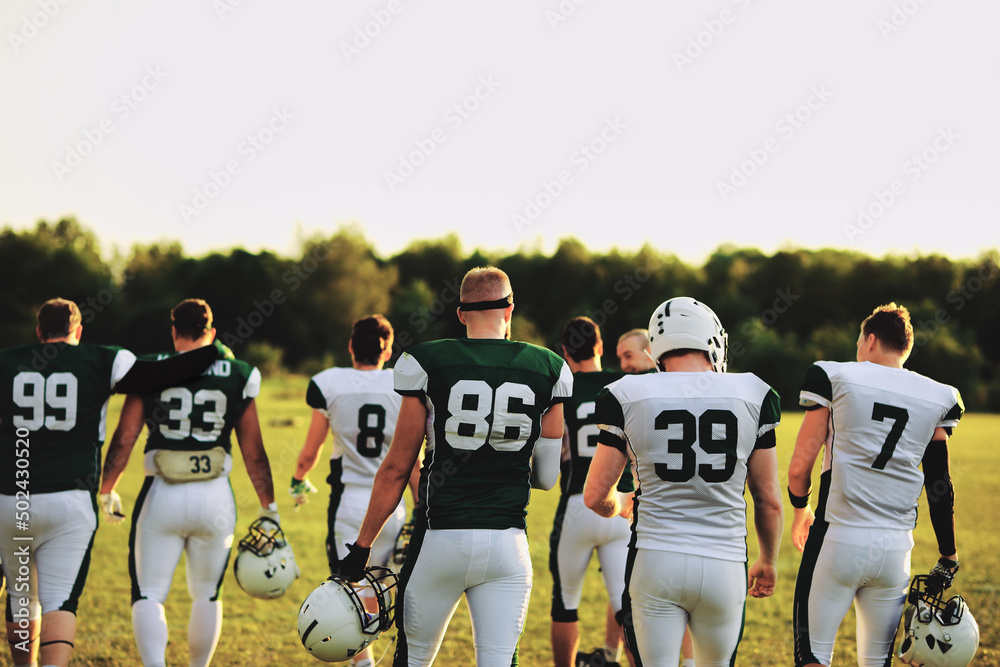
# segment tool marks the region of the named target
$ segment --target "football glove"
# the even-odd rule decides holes
[[[289,490],[289,494],[293,499],[297,510],[298,506],[308,502],[307,493],[318,493],[317,489],[308,479],[298,480],[293,475]]]
[[[113,490],[107,494],[100,494],[100,507],[107,521],[112,524],[117,524],[125,519],[121,498],[117,492]]]
[[[276,502],[275,504],[273,501],[270,505],[259,507],[258,514],[258,518],[267,518],[280,525],[280,519]]]
[[[356,545],[356,543],[346,544],[348,552],[347,556],[336,563],[332,564],[331,568],[333,575],[345,580],[353,582],[358,582],[364,577],[370,555],[371,548],[363,548]]]
[[[929,577],[926,582],[926,589],[933,594],[939,594],[950,588],[959,569],[959,561],[948,559],[942,557],[930,572]]]

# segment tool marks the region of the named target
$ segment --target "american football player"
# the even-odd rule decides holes
[[[931,520],[941,557],[932,572],[936,588],[947,589],[958,567],[954,530],[953,491],[949,469],[948,437],[965,411],[958,390],[902,368],[913,346],[913,331],[907,308],[892,303],[875,309],[860,325],[856,362],[819,361],[807,371],[800,393],[800,403],[807,411],[799,432],[789,469],[789,496],[794,509],[792,541],[803,554],[795,588],[793,622],[796,665],[830,665],[837,630],[852,602],[857,612],[858,659],[861,666],[890,664],[894,637],[905,601],[920,488],[926,487]],[[814,462],[825,447],[816,512],[809,503]]]
[[[171,311],[173,344],[178,353],[201,348],[213,349],[217,359],[203,375],[189,382],[160,391],[128,395],[107,453],[101,487],[102,499],[116,498],[114,490],[144,425],[149,427],[143,461],[146,476],[133,509],[128,560],[132,589],[132,623],[139,653],[144,667],[164,666],[168,634],[164,606],[180,556],[186,554],[187,584],[192,603],[188,629],[189,663],[192,667],[205,667],[210,663],[221,633],[223,612],[220,591],[231,550],[236,521],[236,503],[228,477],[232,471],[231,432],[235,430],[244,463],[260,503],[258,515],[279,522],[268,458],[262,440],[255,400],[260,391],[261,375],[257,368],[212,345],[216,334],[209,305],[201,299],[185,299]],[[112,522],[121,521],[120,503],[103,502],[106,518]]]
[[[394,431],[402,397],[393,390],[392,370],[382,370],[393,351],[393,328],[384,316],[376,314],[355,321],[348,346],[353,368],[331,368],[314,375],[307,386],[306,401],[314,411],[305,443],[300,453],[289,491],[297,505],[307,502],[307,494],[316,490],[306,477],[316,464],[328,432],[334,433],[328,480],[331,488],[328,512],[327,555],[332,568],[347,554],[345,545],[355,541],[370,500],[375,475],[388,450]],[[372,565],[385,566],[392,555],[396,537],[406,521],[406,510],[401,498],[372,547]],[[374,662],[371,646],[352,657],[354,667],[370,667]],[[371,612],[377,611],[376,599],[365,588],[362,598]],[[413,469],[410,487],[415,494],[419,463]]]
[[[5,568],[29,567],[29,578],[11,576],[16,570],[8,570],[8,636],[14,665],[68,665],[74,645],[78,602],[88,574],[91,550],[97,527],[97,490],[108,400],[112,392],[148,391],[195,376],[213,363],[215,350],[198,351],[161,362],[136,361],[134,354],[120,347],[80,343],[83,331],[80,309],[73,301],[58,298],[47,301],[38,309],[36,334],[40,343],[0,350],[0,511],[12,520],[0,522],[0,557]]]
[[[425,436],[427,444],[419,485],[419,510],[401,578],[396,617],[399,633],[394,665],[431,665],[457,603],[464,593],[472,616],[477,666],[509,667],[516,658],[517,645],[523,626],[533,577],[525,530],[525,509],[529,495],[529,481],[538,488],[551,488],[558,478],[563,422],[562,402],[572,393],[572,375],[562,358],[547,349],[509,340],[513,298],[508,276],[497,268],[487,267],[469,270],[461,285],[458,318],[466,327],[468,337],[421,343],[403,355],[394,368],[395,388],[403,397],[392,445],[376,476],[372,500],[358,537],[339,567],[340,574],[353,581],[361,578],[372,546],[385,521],[396,508]]]
[[[620,612],[628,542],[630,535],[628,521],[621,517],[601,518],[583,505],[582,490],[597,442],[598,428],[594,420],[594,400],[598,391],[625,374],[601,370],[603,343],[598,325],[590,317],[575,317],[564,326],[561,339],[563,355],[573,374],[573,394],[564,404],[565,427],[564,432],[560,484],[561,494],[550,538],[549,566],[553,579],[551,640],[555,667],[573,667],[582,659],[592,662],[593,655],[577,654],[579,639],[578,607],[581,597],[584,577],[593,552],[597,551],[613,617]],[[613,622],[601,650],[605,664],[617,664],[622,637],[619,623]],[[631,493],[634,489],[630,468],[626,469],[617,487],[620,492]]]
[[[596,402],[596,419],[602,430],[584,489],[585,504],[602,516],[635,515],[626,569],[625,634],[638,665],[676,665],[686,625],[690,627],[698,666],[721,667],[734,664],[743,626],[746,596],[763,597],[773,595],[782,525],[782,506],[778,484],[775,430],[780,416],[778,395],[754,374],[726,374],[727,335],[712,309],[690,297],[678,297],[664,302],[653,312],[649,327],[651,350],[660,373],[625,376],[599,392]],[[745,485],[752,496],[760,557],[747,569]],[[635,465],[637,488],[634,501],[614,488],[630,457]]]

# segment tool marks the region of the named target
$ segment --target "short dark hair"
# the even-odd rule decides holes
[[[171,318],[178,337],[196,340],[202,336],[207,331],[212,328],[213,316],[211,308],[203,299],[192,298],[181,301],[171,312]]]
[[[393,328],[387,318],[380,314],[375,314],[357,320],[352,326],[351,345],[355,361],[368,365],[377,365],[379,358],[385,350],[392,347],[393,341]]]
[[[594,358],[598,346],[602,341],[599,327],[591,318],[584,316],[572,318],[565,326],[562,333],[561,342],[571,359],[578,362]]]
[[[68,336],[72,330],[81,324],[82,320],[80,310],[75,302],[60,298],[54,298],[45,302],[39,309],[37,315],[37,321],[40,335],[43,340],[48,340]]]
[[[877,340],[886,348],[896,351],[907,356],[913,347],[913,330],[910,320],[910,315],[906,307],[897,305],[894,301],[875,309],[861,324],[861,332],[866,337],[874,333]]]

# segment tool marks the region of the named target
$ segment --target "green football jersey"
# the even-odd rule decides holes
[[[114,386],[135,363],[136,357],[124,348],[91,344],[39,343],[0,350],[0,494],[14,495],[18,492],[45,493],[82,489],[94,492],[99,485],[101,466],[100,456],[105,434],[105,419],[108,401]]]
[[[534,445],[540,435],[542,414],[554,404],[564,401],[572,393],[572,375],[563,359],[551,351],[531,344],[498,339],[462,339],[441,340],[420,344],[403,354],[394,370],[394,387],[401,395],[421,397],[428,409],[427,445],[420,479],[419,518],[431,529],[480,528],[498,529],[525,528],[525,511],[530,489],[530,462]]]
[[[144,450],[204,451],[221,445],[228,454],[231,450],[231,431],[251,400],[260,393],[261,375],[257,368],[244,361],[226,358],[221,351],[218,358],[203,374],[183,384],[166,388],[161,391],[142,395],[145,422],[150,430]],[[154,355],[148,358],[161,359],[177,353]]]
[[[627,374],[619,371],[598,371],[594,372],[577,372],[573,374],[573,394],[564,404],[564,414],[566,433],[565,440],[568,444],[568,453],[564,450],[564,459],[561,466],[560,488],[563,495],[570,495],[582,493],[591,462],[595,452],[600,431],[595,416],[595,399],[599,391],[609,384]],[[631,472],[631,466],[627,465],[617,487],[618,491],[626,493],[634,491],[634,484]]]

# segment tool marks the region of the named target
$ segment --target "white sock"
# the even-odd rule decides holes
[[[147,599],[142,599],[135,602],[132,607],[132,618],[133,632],[143,665],[147,667],[152,667],[165,664],[165,653],[168,640],[168,631],[163,604]]]
[[[605,645],[603,649],[606,659],[610,662],[618,662],[620,655],[620,647],[610,647]]]
[[[682,663],[682,667],[696,667],[695,662],[696,661],[692,658],[688,659],[684,659]]]
[[[223,611],[221,600],[212,601],[202,600],[192,603],[191,613],[188,631],[189,655],[189,667],[207,667],[210,663],[221,634]]]

